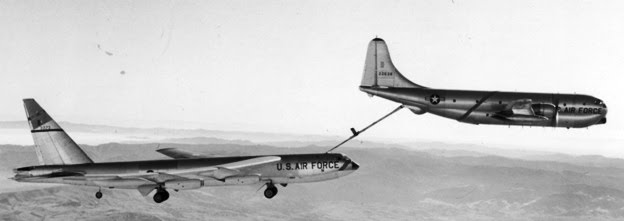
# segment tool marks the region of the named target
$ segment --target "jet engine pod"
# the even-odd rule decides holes
[[[58,174],[62,173],[62,170],[61,169],[57,169],[49,168],[51,169],[45,168],[40,168],[34,169],[30,167],[28,167],[24,168],[14,169],[14,172],[20,174],[18,175],[27,176],[42,176],[47,175]]]
[[[229,177],[224,179],[225,183],[230,184],[251,184],[256,183],[260,181],[259,176],[237,176],[235,177]]]
[[[192,179],[190,180],[174,180],[168,181],[164,183],[165,188],[179,190],[197,189],[202,187],[203,185],[203,181],[198,179]]]
[[[552,104],[547,104],[541,103],[539,104],[532,104],[532,108],[535,114],[538,115],[550,118],[554,117],[556,113],[556,107]]]
[[[125,179],[114,179],[98,180],[94,180],[93,183],[98,186],[104,187],[123,188],[130,188],[151,183],[150,181],[147,181],[143,179],[135,178],[129,178]]]

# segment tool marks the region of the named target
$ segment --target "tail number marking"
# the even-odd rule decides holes
[[[378,74],[378,76],[392,76],[393,74],[393,72],[391,72],[379,71]]]

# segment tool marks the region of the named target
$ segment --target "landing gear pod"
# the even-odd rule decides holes
[[[169,193],[163,188],[157,188],[157,192],[154,194],[153,198],[156,203],[161,203],[165,201],[169,198]]]
[[[267,186],[267,187],[264,192],[264,195],[267,199],[271,199],[272,198],[278,193],[278,189],[272,183],[268,183]]]

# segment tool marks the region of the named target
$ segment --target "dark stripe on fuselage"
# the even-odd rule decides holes
[[[473,106],[463,115],[460,118],[456,119],[461,122],[462,121],[464,120],[476,109],[484,102],[489,98],[495,94],[499,92],[497,91],[493,91],[487,94],[483,97]]]
[[[345,170],[347,166],[351,163],[351,160],[346,160],[343,164],[339,169],[339,171],[341,171]]]
[[[188,159],[170,159],[160,160],[130,161],[106,162],[87,164],[59,165],[45,165],[17,168],[16,171],[29,171],[35,169],[62,169],[66,171],[73,171],[88,172],[92,175],[96,175],[99,173],[119,173],[122,171],[131,170],[135,172],[147,172],[147,170],[176,169],[188,169],[200,167],[206,167],[220,165],[260,157],[273,156],[277,156],[281,158],[281,162],[289,162],[298,161],[305,162],[335,160],[344,160],[344,155],[337,153],[330,153],[328,154],[297,154],[275,155],[238,156],[234,157],[220,157],[210,158]]]
[[[35,130],[31,130],[31,134],[32,133],[46,132],[57,131],[63,132],[65,130],[58,128],[60,129],[49,129]]]

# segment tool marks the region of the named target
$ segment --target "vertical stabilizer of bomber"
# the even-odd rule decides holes
[[[396,69],[391,60],[388,48],[384,40],[379,38],[374,38],[369,44],[365,62],[364,72],[362,79],[361,86],[381,87],[400,88],[423,88],[425,87],[415,84],[406,78]]]
[[[77,164],[94,163],[84,152],[65,132],[46,112],[34,99],[24,99],[23,101],[27,117],[33,138],[35,151],[41,165],[62,164]]]

